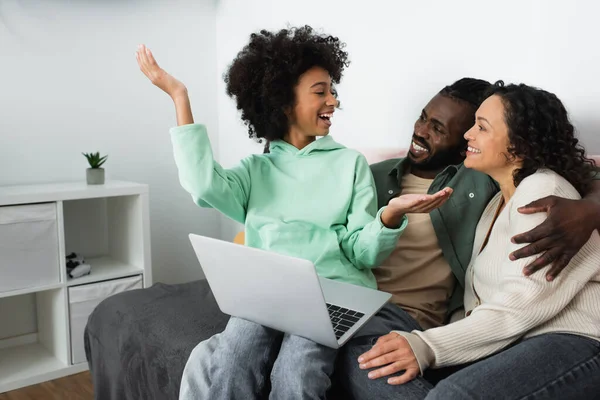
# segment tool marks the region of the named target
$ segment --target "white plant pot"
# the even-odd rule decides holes
[[[86,171],[86,176],[87,184],[90,185],[100,185],[105,183],[105,172],[103,168],[88,168]]]

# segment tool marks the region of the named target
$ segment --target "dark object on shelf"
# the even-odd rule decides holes
[[[66,260],[67,274],[70,278],[75,278],[90,274],[91,272],[91,266],[85,263],[85,259],[81,256],[79,256],[73,252],[66,256]]]

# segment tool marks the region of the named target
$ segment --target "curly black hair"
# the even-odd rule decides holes
[[[487,97],[496,95],[500,97],[505,109],[504,118],[507,125],[510,144],[509,153],[511,157],[517,157],[523,160],[522,168],[515,170],[513,180],[516,187],[527,176],[536,172],[540,168],[546,168],[552,170],[562,176],[576,188],[581,195],[585,195],[589,189],[594,174],[595,161],[587,158],[585,150],[575,136],[575,129],[569,119],[568,114],[563,104],[555,94],[523,84],[516,85],[512,84],[505,86],[502,81],[497,81],[490,90]]]
[[[289,129],[289,122],[285,112],[293,107],[295,103],[294,89],[301,75],[313,67],[318,66],[328,71],[334,84],[339,83],[345,68],[349,65],[348,54],[344,50],[345,44],[336,37],[316,33],[309,25],[272,32],[265,30],[251,34],[249,43],[240,51],[232,62],[224,77],[227,94],[236,100],[237,109],[241,111],[241,118],[247,126],[250,138],[273,140],[282,139]]]

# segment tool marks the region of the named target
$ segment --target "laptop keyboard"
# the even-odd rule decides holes
[[[358,320],[365,315],[363,313],[327,303],[329,314],[336,337],[339,340],[343,334],[345,334]]]

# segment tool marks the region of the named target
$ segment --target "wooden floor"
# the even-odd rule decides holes
[[[47,382],[0,394],[0,400],[93,400],[93,389],[91,377],[89,371],[84,372]]]

